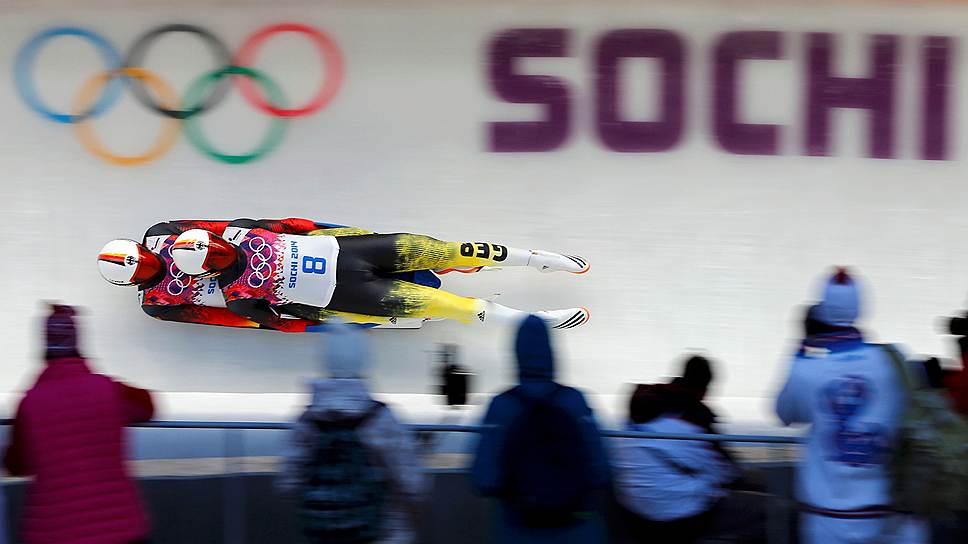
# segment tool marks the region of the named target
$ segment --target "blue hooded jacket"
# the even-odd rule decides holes
[[[472,481],[479,491],[486,496],[498,497],[504,481],[500,463],[509,424],[523,412],[524,407],[520,401],[506,391],[492,399],[483,423],[486,428],[481,435],[471,472]],[[518,331],[515,343],[519,374],[519,391],[528,397],[538,397],[550,394],[558,385],[554,381],[554,361],[546,323],[536,316],[530,316],[523,321]],[[580,422],[584,442],[582,447],[587,448],[591,481],[604,487],[608,484],[609,478],[608,464],[598,427],[582,393],[572,387],[563,386],[554,396],[555,403]]]

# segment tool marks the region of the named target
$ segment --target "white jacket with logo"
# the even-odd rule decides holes
[[[803,350],[794,358],[789,377],[777,400],[776,412],[784,424],[803,423],[811,424],[803,460],[797,472],[797,499],[815,508],[834,510],[851,510],[890,505],[888,464],[894,443],[896,430],[905,400],[902,385],[885,348],[857,340],[833,344],[827,349]]]
[[[832,345],[830,350],[809,350],[795,357],[788,380],[777,400],[777,414],[786,423],[811,423],[805,454],[798,470],[796,491],[798,500],[820,511],[846,511],[891,506],[888,466],[896,439],[896,429],[906,402],[903,386],[885,348],[858,341]],[[902,516],[842,519],[828,514],[805,514],[801,519],[801,540],[811,544],[861,544],[874,543],[911,544],[928,542],[930,531],[927,523],[919,518]]]

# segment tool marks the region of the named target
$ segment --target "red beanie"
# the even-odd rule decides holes
[[[76,332],[73,317],[76,313],[73,307],[67,305],[51,304],[51,313],[46,320],[46,360],[78,356]]]

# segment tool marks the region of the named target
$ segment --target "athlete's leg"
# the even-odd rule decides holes
[[[374,232],[355,227],[334,227],[332,228],[327,228],[314,230],[307,233],[307,235],[314,236],[320,235],[329,236],[341,237],[365,235],[372,235]]]
[[[553,271],[557,270],[579,273],[587,272],[588,264],[582,258],[535,250],[520,249],[487,242],[449,242],[422,235],[402,233],[395,234],[354,236],[340,239],[341,252],[346,252],[371,265],[381,272],[404,272],[418,270],[436,270],[452,268],[469,268],[487,266],[530,266],[543,271]]]
[[[366,315],[354,313],[337,311],[329,308],[320,308],[313,306],[301,304],[288,304],[282,310],[292,315],[305,319],[323,322],[332,317],[339,317],[348,323],[386,325],[392,324],[391,317],[383,316]]]
[[[441,290],[404,281],[378,278],[370,281],[339,283],[326,309],[357,314],[390,316],[412,318],[436,318],[451,319],[467,323],[498,324],[518,321],[529,313],[481,299],[460,296]],[[589,312],[582,307],[563,310],[533,312],[538,316],[546,319],[553,328],[571,328],[589,321]]]

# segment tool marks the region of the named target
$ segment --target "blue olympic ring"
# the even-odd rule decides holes
[[[120,55],[106,39],[91,31],[76,27],[55,27],[36,35],[23,46],[16,57],[14,69],[15,80],[18,91],[25,102],[35,111],[45,117],[56,122],[69,124],[76,123],[89,116],[97,116],[112,106],[119,97],[123,88],[123,78],[112,78],[90,112],[78,115],[55,112],[42,102],[36,90],[31,67],[44,44],[55,37],[64,36],[75,36],[88,41],[93,44],[102,58],[108,66],[107,70],[117,70],[122,67],[123,61]]]

